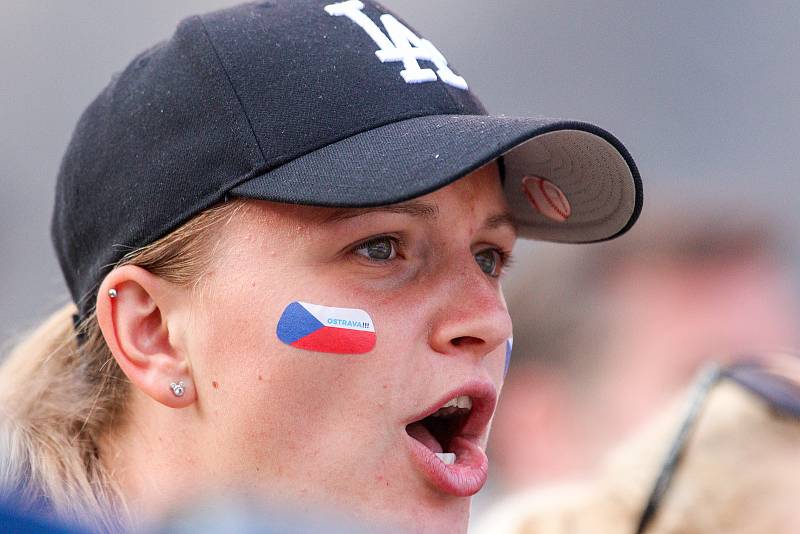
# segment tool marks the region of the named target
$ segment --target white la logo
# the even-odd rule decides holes
[[[325,11],[333,16],[346,16],[366,31],[379,47],[376,53],[381,62],[403,61],[404,67],[400,74],[407,83],[418,83],[436,81],[437,77],[449,85],[465,90],[469,87],[463,77],[457,75],[448,67],[447,60],[430,41],[419,37],[390,14],[383,14],[380,18],[389,36],[388,38],[375,23],[361,11],[365,6],[360,0],[348,0],[325,6]],[[436,73],[431,69],[421,68],[418,62],[422,60],[431,61],[437,68]]]

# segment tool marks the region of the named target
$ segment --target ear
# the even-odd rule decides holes
[[[191,370],[184,348],[180,343],[182,336],[170,331],[170,327],[177,331],[180,321],[180,302],[185,302],[184,289],[164,280],[137,266],[127,265],[115,269],[106,276],[98,291],[96,310],[99,325],[107,344],[122,370],[135,386],[155,400],[169,407],[182,408],[191,405],[196,399],[196,389],[193,382]],[[171,384],[183,383],[182,395],[178,396]]]

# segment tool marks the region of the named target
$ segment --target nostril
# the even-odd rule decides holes
[[[480,345],[484,343],[481,339],[470,336],[462,336],[451,339],[451,344],[458,347],[465,346],[475,346]]]

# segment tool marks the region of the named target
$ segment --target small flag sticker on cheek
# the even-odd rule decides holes
[[[511,359],[513,344],[513,337],[507,339],[506,344],[505,366],[504,371],[504,379],[508,372]]]
[[[341,354],[363,354],[372,350],[376,342],[375,328],[371,318],[367,312],[359,309],[330,307],[297,301],[286,306],[277,326],[277,336],[283,343],[298,348],[312,351]]]

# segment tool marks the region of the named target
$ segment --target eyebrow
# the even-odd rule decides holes
[[[410,201],[401,204],[397,204],[362,208],[345,208],[337,209],[323,220],[323,224],[333,223],[376,212],[405,214],[410,216],[434,219],[439,216],[439,208],[436,204],[432,204],[421,201]],[[506,227],[518,235],[518,227],[514,218],[508,211],[488,217],[483,225],[483,229],[490,230]]]
[[[416,217],[431,218],[436,218],[439,213],[438,205],[426,203],[421,201],[410,201],[401,204],[397,204],[362,208],[346,208],[338,209],[324,219],[323,224],[337,222],[368,214],[368,213],[381,212],[404,214]]]
[[[515,234],[518,234],[518,227],[514,218],[510,212],[504,212],[492,216],[487,219],[483,226],[486,230],[491,230],[503,227],[507,227],[512,230]]]

